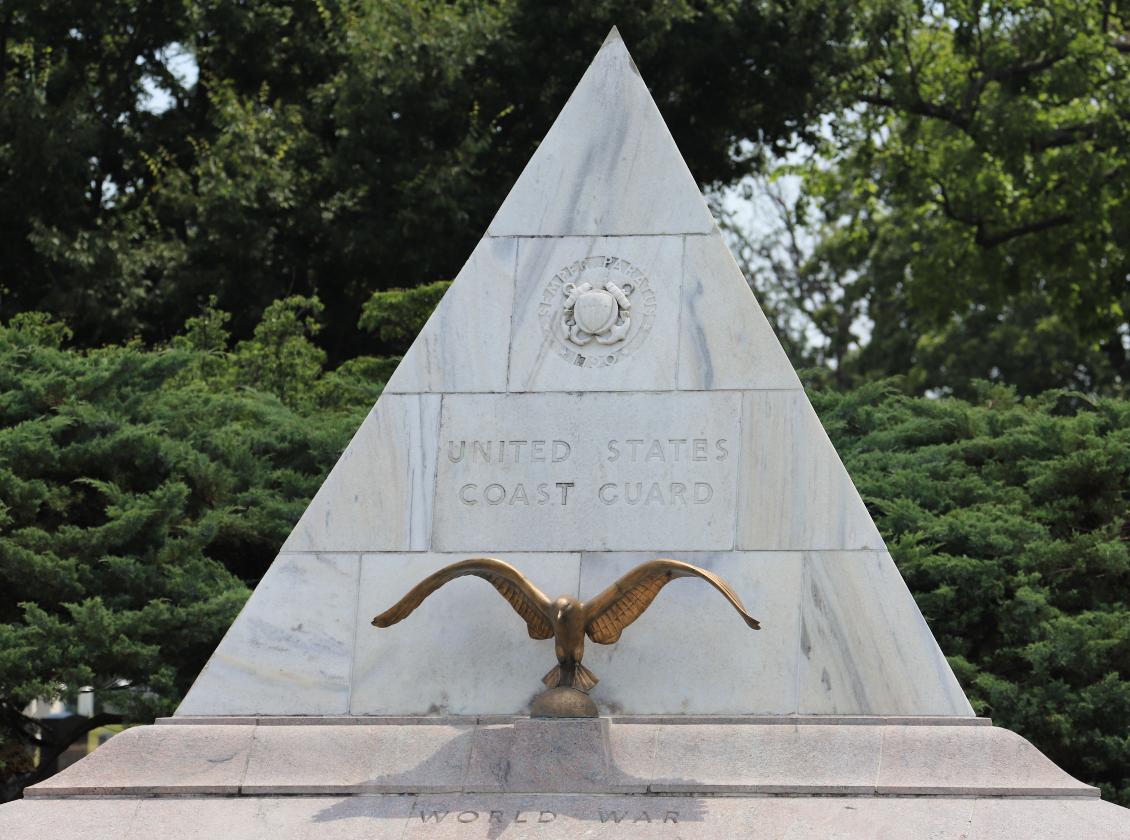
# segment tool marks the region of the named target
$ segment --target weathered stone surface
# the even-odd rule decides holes
[[[241,791],[245,794],[394,793],[459,792],[462,788],[470,757],[471,740],[474,726],[331,726],[260,726],[256,730]]]
[[[748,550],[829,550],[884,549],[884,543],[804,392],[792,390],[745,391],[742,426],[741,490],[736,548]]]
[[[137,799],[94,799],[84,798],[52,800],[25,799],[0,805],[0,836],[6,840],[42,840],[59,837],[72,837],[84,840],[124,840],[142,800]]]
[[[647,777],[632,775],[621,767],[616,758],[630,759],[642,753],[649,756],[654,737],[647,727],[617,727],[615,755],[609,722],[605,719],[582,719],[578,720],[519,720],[507,725],[480,726],[475,733],[471,761],[464,783],[464,790],[480,792],[507,792],[562,793],[581,792],[604,793],[644,793],[647,788]]]
[[[505,392],[517,246],[517,240],[484,237],[476,248],[388,382],[384,393]]]
[[[1020,840],[1024,838],[1037,838],[1041,840],[1078,840],[1094,838],[1130,838],[1130,811],[1107,802],[1071,800],[978,798],[972,802],[971,840]]]
[[[40,800],[19,802],[0,807],[0,836],[7,840],[52,840],[71,837],[86,840],[312,840],[398,840],[404,831],[415,797],[360,797],[202,798],[190,797],[138,799],[70,800]]]
[[[129,840],[157,840],[173,836],[187,840],[213,840],[217,838],[250,838],[270,836],[276,840],[289,837],[302,837],[297,824],[285,829],[280,818],[285,813],[304,822],[313,814],[304,808],[299,816],[281,802],[264,808],[265,803],[248,798],[215,798],[208,799],[205,808],[200,801],[160,800],[146,800],[141,803],[127,832],[122,835]],[[195,806],[191,810],[184,805]]]
[[[283,554],[277,558],[256,590],[255,607],[243,609],[178,709],[178,714],[342,714],[348,711],[360,561],[357,554]]]
[[[606,41],[488,228],[491,236],[540,236],[710,233],[714,226],[713,219],[657,108],[618,34]]]
[[[672,726],[659,728],[650,790],[657,792],[688,792],[692,791],[782,793],[803,789],[807,793],[873,793],[884,727],[836,727],[804,726],[789,730],[777,727],[748,727]]]
[[[27,797],[80,795],[97,796],[128,794],[136,796],[165,793],[230,795],[237,793],[246,767],[254,726],[226,726],[185,727],[141,726],[123,731],[93,753],[59,773],[25,791]]]
[[[734,714],[702,715],[671,714],[667,715],[603,715],[611,724],[683,725],[713,724],[718,725],[771,725],[794,726],[819,725],[851,726],[862,725],[911,726],[992,726],[991,718],[982,717],[924,716],[800,715],[738,715]],[[523,715],[437,715],[422,716],[396,715],[364,716],[340,715],[310,716],[181,716],[156,718],[157,725],[247,725],[277,726],[300,725],[364,725],[369,726],[392,725],[446,725],[451,726],[508,724],[527,717]]]
[[[886,552],[808,552],[804,554],[804,576],[800,615],[800,654],[797,664],[798,712],[802,714],[857,713],[891,715],[973,715],[971,708],[891,558]]]
[[[684,268],[679,343],[678,388],[696,390],[729,389],[776,389],[801,390],[801,384],[720,233],[716,231],[708,237],[685,237]]]
[[[433,794],[419,796],[373,795],[345,797],[249,797],[200,799],[196,798],[73,800],[25,800],[0,806],[0,835],[6,840],[40,840],[57,837],[81,837],[85,840],[200,840],[222,837],[244,840],[391,840],[395,838],[537,838],[541,840],[584,838],[721,838],[748,837],[768,840],[908,838],[938,840],[1121,840],[1130,834],[1128,811],[1098,800],[950,797],[713,797],[641,795]]]
[[[510,392],[593,391],[669,391],[675,389],[680,335],[680,296],[684,264],[683,237],[629,236],[519,240],[516,296],[514,308],[509,371]],[[593,338],[581,346],[567,340],[564,323],[567,285],[588,284],[599,290],[610,282],[630,293],[629,326],[624,339],[608,346]]]
[[[1050,838],[1110,838],[1130,836],[1130,812],[1097,800],[1097,791],[1068,777],[1017,735],[988,725],[923,725],[613,724],[607,720],[559,721],[519,719],[503,725],[216,725],[138,727],[114,738],[88,759],[29,791],[29,800],[0,807],[0,836],[8,840],[62,836],[109,838],[371,838],[413,836],[424,830],[431,836],[620,836],[628,830],[644,836],[873,837]],[[226,794],[229,798],[191,798],[203,793]]]
[[[517,718],[506,722],[453,724],[435,721],[377,725],[251,725],[139,727],[115,738],[89,758],[28,791],[34,797],[216,793],[230,795],[397,793],[616,793],[872,795],[961,795],[1097,797],[1098,791],[1066,775],[1019,736],[993,726],[783,725],[701,722],[678,724],[615,724],[606,719],[560,720]]]
[[[936,789],[940,780],[945,780],[955,792],[971,795],[1062,795],[1076,791],[1082,794],[1095,794],[1095,789],[1068,776],[1021,736],[1003,728],[967,729],[959,733],[947,727],[891,727],[883,727],[883,761],[878,773],[877,788],[880,793],[917,794]]]
[[[435,547],[439,550],[500,555],[515,551],[638,550],[662,551],[728,549],[733,547],[741,399],[732,393],[635,394],[626,405],[624,396],[604,393],[524,395],[452,395],[444,398],[437,483]]]

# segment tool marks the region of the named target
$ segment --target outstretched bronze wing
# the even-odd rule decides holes
[[[548,618],[551,601],[545,595],[514,567],[500,560],[485,557],[469,559],[452,564],[430,575],[414,587],[395,605],[373,619],[372,625],[383,628],[397,623],[405,618],[413,611],[433,592],[447,582],[461,576],[472,575],[485,579],[506,599],[527,624],[529,636],[535,639],[547,639],[553,637],[553,630]]]
[[[677,577],[699,577],[711,584],[727,598],[751,629],[760,629],[759,622],[748,613],[736,593],[721,578],[706,570],[684,562],[668,559],[657,559],[643,564],[630,571],[600,594],[585,604],[585,630],[591,641],[602,644],[612,644],[619,640],[622,631],[644,613],[663,587]]]

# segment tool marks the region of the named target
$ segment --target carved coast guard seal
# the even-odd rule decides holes
[[[656,310],[656,295],[645,272],[622,258],[611,256],[593,256],[574,262],[554,274],[545,287],[538,309],[543,328],[552,339],[557,354],[568,363],[587,368],[606,367],[634,351],[649,333]]]

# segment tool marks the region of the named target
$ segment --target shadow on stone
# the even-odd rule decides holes
[[[550,823],[561,819],[616,824],[678,824],[702,821],[706,811],[699,797],[652,794],[642,766],[632,774],[616,764],[609,736],[608,719],[522,719],[509,724],[482,725],[456,735],[409,770],[372,778],[361,786],[361,792],[410,795],[409,824],[477,823],[489,826],[488,837],[496,837],[512,825]],[[357,817],[365,811],[364,797],[352,797],[319,811],[314,821],[323,822]],[[643,754],[652,755],[653,729],[641,725],[636,736],[647,743]]]

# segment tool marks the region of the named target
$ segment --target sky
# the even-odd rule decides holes
[[[170,72],[186,88],[191,88],[197,81],[199,74],[198,66],[192,53],[180,44],[174,42],[159,53],[159,57]],[[155,77],[147,75],[142,79],[143,89],[141,107],[155,114],[163,113],[174,104],[174,98],[159,83]]]

